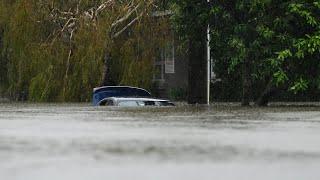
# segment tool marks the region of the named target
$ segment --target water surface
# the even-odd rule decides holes
[[[173,108],[119,108],[93,107],[87,104],[6,104],[0,104],[0,180],[52,180],[57,179],[64,180],[77,179],[75,180],[135,179],[139,180],[176,179],[190,180],[197,179],[216,179],[237,180],[241,179],[264,180],[276,179],[287,180],[301,179],[320,180],[320,107],[295,107],[277,106],[266,108],[242,108],[235,105],[214,105],[210,107],[199,107],[181,106]]]

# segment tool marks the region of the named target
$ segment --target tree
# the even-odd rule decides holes
[[[316,40],[319,35],[319,16],[320,18],[318,2],[307,1],[303,2],[299,1],[287,1],[277,4],[272,1],[271,4],[276,6],[271,9],[274,11],[268,11],[270,17],[264,22],[263,27],[258,29],[262,37],[269,37],[263,42],[267,42],[267,47],[262,47],[270,50],[271,53],[264,57],[268,69],[263,71],[270,73],[270,79],[265,89],[255,103],[258,105],[267,105],[271,94],[279,89],[283,89],[295,93],[306,91],[308,89],[318,89],[319,87],[318,80],[314,80],[320,73],[317,67],[319,67],[319,41]]]
[[[188,104],[207,104],[207,98],[206,87],[207,82],[206,78],[207,74],[207,59],[206,55],[207,39],[208,13],[209,7],[207,2],[203,0],[178,0],[174,1],[173,0],[172,9],[174,12],[174,20],[176,29],[178,33],[184,42],[187,46],[188,60],[188,72],[189,76],[188,81]]]
[[[6,53],[3,52],[4,46],[4,33],[7,28],[9,16],[10,7],[12,6],[13,2],[13,1],[2,0],[1,2],[0,0],[0,97],[3,92],[6,87],[7,89],[8,84],[7,79],[8,58],[6,57]]]
[[[252,99],[252,94],[253,84],[257,83],[254,81],[268,81],[271,75],[270,72],[269,65],[265,63],[267,58],[273,54],[273,50],[278,48],[281,44],[274,43],[275,39],[273,39],[271,31],[268,26],[272,21],[272,14],[271,10],[280,4],[274,4],[270,1],[258,1],[235,0],[233,1],[214,1],[212,4],[211,14],[210,14],[212,34],[212,39],[211,43],[213,51],[213,58],[216,62],[216,71],[220,77],[227,77],[227,74],[234,74],[235,76],[242,77],[238,79],[242,82],[242,105],[247,106]],[[226,71],[221,70],[221,66],[225,67]],[[259,83],[259,85],[264,85],[264,83]]]
[[[122,59],[130,60],[117,69],[122,72],[107,71],[111,65],[116,66],[117,55],[120,50],[130,50],[134,45],[134,41],[145,32],[150,32],[148,24],[142,26],[145,22],[150,24],[150,11],[157,8],[153,0],[128,0],[124,1],[106,0],[59,1],[51,0],[22,0],[9,3],[3,2],[1,8],[7,8],[6,15],[8,19],[5,23],[7,27],[3,34],[3,47],[2,51],[8,59],[7,71],[10,95],[18,99],[21,93],[28,94],[29,100],[40,101],[86,101],[90,99],[92,88],[112,80],[118,83],[128,83],[131,79],[125,78],[127,74],[140,67],[142,73],[152,73],[151,59],[145,54],[152,54],[147,51],[136,56],[136,52],[145,46],[141,39],[131,56]],[[134,83],[146,84],[151,83],[147,80],[143,80]],[[137,68],[131,64],[136,62]],[[109,61],[110,54],[113,60]],[[147,68],[142,68],[145,63]]]
[[[289,23],[290,31],[287,31],[286,44],[282,49],[277,52],[275,57],[271,58],[271,63],[275,70],[274,77],[276,85],[288,84],[288,90],[297,93],[311,88],[319,90],[320,86],[319,87],[320,61],[319,63],[320,55],[320,2],[316,1],[292,1],[286,4],[286,14],[285,18],[287,18]]]
[[[206,4],[202,1],[184,1],[174,0],[174,9],[178,9],[176,25],[179,29],[185,30],[183,36],[190,32],[199,38],[204,33],[196,33],[191,29],[196,29],[195,26],[201,27],[205,26],[205,23],[195,25],[194,21],[205,22],[209,22],[210,24],[212,38],[211,45],[213,58],[215,61],[215,70],[220,77],[234,77],[242,82],[242,105],[248,105],[253,98],[253,93],[259,92],[256,103],[259,105],[266,105],[273,93],[278,89],[285,89],[295,92],[306,90],[312,82],[316,84],[306,71],[309,68],[319,67],[319,16],[319,2],[315,1],[291,1],[257,0],[252,1],[244,0],[218,1],[211,1],[209,11],[207,6],[198,4]],[[313,68],[311,75],[317,77],[319,73],[317,68]],[[228,79],[222,79],[228,83],[233,84],[233,88],[237,89],[236,82],[229,82]],[[188,14],[186,9],[194,9],[198,10]]]

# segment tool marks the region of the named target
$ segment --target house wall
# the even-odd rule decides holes
[[[184,56],[177,54],[179,55],[175,56],[175,73],[171,74],[165,74],[165,80],[167,84],[166,89],[166,94],[169,99],[171,97],[169,96],[174,96],[173,92],[171,91],[186,91],[182,93],[184,93],[186,92],[188,85],[188,59]]]
[[[177,51],[179,43],[180,42],[175,40],[174,47],[174,73],[166,73],[166,70],[165,59],[162,59],[163,65],[162,73],[163,75],[163,79],[159,80],[160,79],[154,80],[154,95],[160,98],[181,99],[182,97],[180,96],[185,96],[186,90],[187,92],[188,82],[188,59],[186,54],[182,52]]]
[[[181,52],[178,47],[182,44],[174,33],[170,26],[169,29],[161,35],[164,35],[167,42],[163,43],[168,45],[173,48],[164,47],[158,49],[158,54],[154,58],[154,64],[155,74],[153,78],[153,84],[154,84],[152,92],[153,95],[160,98],[166,98],[174,100],[184,98],[180,96],[185,96],[188,86],[188,61],[187,54],[182,50]],[[172,11],[158,11],[153,14],[156,22],[161,18],[167,18],[172,15]],[[172,55],[174,62],[174,67],[172,67],[172,63],[170,63]]]

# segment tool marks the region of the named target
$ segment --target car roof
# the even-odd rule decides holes
[[[130,86],[103,86],[101,87],[97,87],[93,89],[93,92],[96,92],[100,90],[111,88],[119,89],[120,88],[125,88],[136,89],[145,91],[150,94],[152,94],[150,92],[142,88]]]

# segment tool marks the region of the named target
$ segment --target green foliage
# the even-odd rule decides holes
[[[185,100],[187,96],[187,93],[185,88],[172,88],[174,89],[170,89],[169,94],[170,99],[177,101],[181,100]]]
[[[287,45],[287,49],[279,52],[277,58],[281,63],[278,64],[278,68],[285,72],[289,76],[290,74],[292,86],[288,89],[296,93],[300,91],[304,91],[311,86],[308,84],[317,84],[317,78],[314,77],[319,75],[319,70],[312,70],[319,65],[320,41],[320,23],[319,19],[320,17],[320,13],[319,2],[315,1],[313,2],[292,2],[288,4],[288,13],[293,21],[294,20],[295,24],[295,28],[300,30],[300,32],[291,32],[289,42]],[[309,73],[308,70],[314,71]],[[292,70],[297,71],[293,73]],[[302,70],[303,67],[306,70]]]
[[[209,7],[206,1],[200,0],[174,0],[172,1],[171,2],[171,10],[174,12],[174,16],[172,17],[173,23],[174,21],[176,31],[180,34],[182,39],[186,41],[189,38],[193,36],[199,36],[198,32],[199,26],[200,28],[207,24],[209,15]]]
[[[227,77],[223,80],[235,84],[232,86],[237,87],[236,83],[231,82],[235,77],[241,76],[249,71],[252,84],[267,85],[270,79],[278,87],[288,86],[289,91],[295,92],[304,91],[309,88],[317,86],[320,73],[319,67],[320,39],[320,3],[317,1],[294,1],[258,0],[250,1],[246,0],[214,1],[200,6],[196,5],[201,1],[187,1],[173,0],[174,4],[173,9],[176,11],[175,24],[177,28],[187,40],[188,38],[187,34],[200,35],[192,31],[193,27],[199,25],[196,20],[210,24],[212,57],[215,62],[215,71],[218,76],[222,78]],[[248,66],[246,72],[242,70],[243,65]],[[194,11],[187,11],[190,9]],[[259,89],[259,87],[252,87]]]
[[[308,81],[302,78],[300,78],[294,82],[294,84],[290,89],[291,92],[292,90],[295,94],[299,92],[300,91],[305,91],[308,87],[308,83],[309,85]]]
[[[277,86],[281,85],[282,84],[288,80],[288,76],[287,75],[284,71],[280,70],[276,72],[275,72],[273,76],[275,82]]]
[[[158,39],[145,39],[145,35],[155,31],[150,27],[151,21],[146,18],[141,18],[139,24],[118,39],[111,39],[112,31],[119,31],[123,27],[113,27],[112,24],[127,13],[129,1],[114,1],[111,8],[104,11],[99,11],[96,18],[91,18],[89,13],[95,11],[100,4],[107,1],[99,0],[66,1],[54,0],[22,0],[16,1],[0,0],[0,46],[1,50],[0,69],[0,84],[12,97],[17,99],[22,92],[26,92],[30,101],[89,101],[93,88],[100,85],[103,77],[105,53],[111,51],[115,56],[111,69],[118,84],[135,85],[145,87],[150,87],[153,70],[152,59],[154,48],[149,47],[149,41],[154,41]],[[132,4],[142,2],[140,7],[146,11],[148,2],[136,0]],[[130,17],[125,23],[132,20]],[[163,25],[167,27],[168,23]]]

